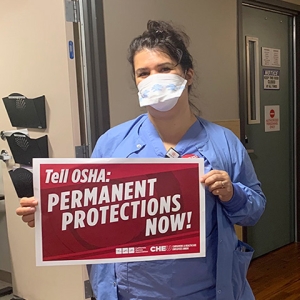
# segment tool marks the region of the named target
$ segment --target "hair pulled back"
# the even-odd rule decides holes
[[[171,24],[163,21],[157,21],[149,20],[147,23],[147,30],[143,32],[143,34],[135,38],[131,43],[129,47],[128,60],[131,64],[134,72],[134,57],[136,53],[144,49],[156,49],[163,52],[167,54],[182,67],[183,70],[186,71],[193,68],[193,59],[189,52],[187,48],[189,44],[189,38],[187,34],[179,29],[175,29]]]

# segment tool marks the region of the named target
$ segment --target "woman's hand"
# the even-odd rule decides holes
[[[221,201],[226,201],[224,202],[230,201],[233,195],[233,188],[231,180],[227,172],[219,170],[212,170],[200,178],[200,182],[205,184],[208,188],[211,193],[218,196]]]
[[[22,220],[30,227],[34,227],[35,225],[34,212],[35,214],[36,207],[38,203],[33,197],[27,198],[25,197],[20,199],[20,204],[21,206],[16,209],[16,211],[17,215],[22,216]]]

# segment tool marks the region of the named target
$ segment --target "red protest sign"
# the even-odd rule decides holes
[[[34,177],[35,197],[39,202],[36,214],[36,235],[37,265],[81,264],[86,263],[147,260],[205,256],[205,210],[204,188],[199,181],[199,177],[203,172],[203,159],[192,159],[186,160],[172,159],[34,159]]]

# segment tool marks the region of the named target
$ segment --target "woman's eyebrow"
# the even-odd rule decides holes
[[[158,64],[154,67],[156,68],[167,67],[172,67],[173,69],[174,65],[174,64],[169,62],[165,62],[165,63]],[[137,74],[142,72],[149,71],[149,68],[140,68],[136,70],[135,73]]]
[[[174,67],[174,64],[173,64],[169,62],[165,62],[165,63],[158,64],[157,67],[166,67],[166,66],[170,67]]]
[[[149,70],[149,68],[140,68],[135,71],[136,75],[138,73],[144,72]]]

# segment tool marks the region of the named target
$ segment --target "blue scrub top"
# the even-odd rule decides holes
[[[233,133],[227,129],[202,119],[199,117],[176,146],[176,150],[182,157],[186,154],[194,154],[205,159],[205,173],[212,169],[225,170],[231,178],[234,191],[234,197],[229,202],[222,202],[206,190],[206,258],[198,258],[127,263],[88,265],[90,280],[97,300],[136,299],[148,300],[153,299],[174,299],[205,300],[214,299],[218,300],[239,299],[253,300],[254,297],[246,278],[246,272],[252,256],[253,249],[237,239],[233,225],[251,226],[255,224],[264,210],[266,199],[262,192],[250,159],[244,147]],[[93,152],[92,157],[119,158],[146,158],[165,157],[166,150],[156,130],[146,115],[142,115],[137,118],[122,124],[111,129],[100,137]]]
[[[216,199],[208,190],[206,193],[206,238],[207,242],[206,257],[201,258],[162,260],[140,262],[120,263],[115,263],[115,272],[118,295],[118,299],[192,299],[215,299],[216,258],[217,254],[217,230],[216,207]],[[138,133],[145,143],[142,149],[129,155],[130,158],[164,158],[166,153],[163,143],[151,121],[147,118],[140,126]],[[175,149],[181,156],[188,154],[193,154],[198,157],[202,157],[196,146],[195,141],[200,141],[206,139],[206,133],[201,123],[197,120],[190,128],[176,146]],[[204,156],[205,166],[205,173],[211,170],[211,166]],[[127,153],[126,148],[123,153]]]

